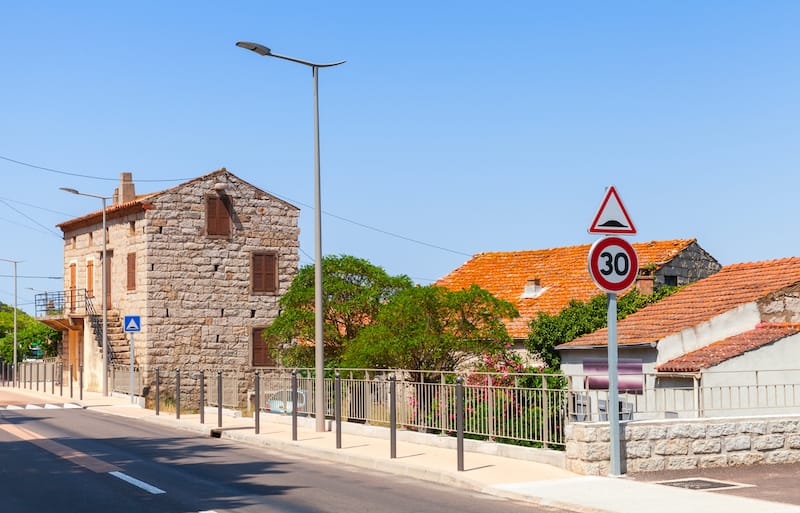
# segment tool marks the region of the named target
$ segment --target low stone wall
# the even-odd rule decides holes
[[[704,468],[759,464],[800,462],[800,415],[701,419],[677,419],[621,422],[622,472],[634,472]],[[567,443],[566,448],[567,470],[588,475],[608,475],[610,470],[610,425],[604,423],[572,423],[566,428]]]

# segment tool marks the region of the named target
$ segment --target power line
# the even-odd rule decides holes
[[[10,198],[0,197],[0,199],[5,201],[14,203],[41,210],[61,215],[68,217],[72,217],[72,214],[60,211],[50,209],[36,205],[16,200]]]
[[[59,238],[63,237],[57,233],[26,214],[18,209],[9,204],[7,201],[0,199],[0,202],[24,217],[50,233],[58,237]]]
[[[54,169],[25,162],[13,159],[0,155],[0,159],[19,165],[31,168],[58,174],[83,178],[106,181],[112,181],[116,182],[119,179],[115,178],[102,177],[78,173]],[[137,179],[137,182],[182,182],[191,180],[191,178],[182,178],[178,179]]]

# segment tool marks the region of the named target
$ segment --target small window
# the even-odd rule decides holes
[[[206,235],[214,237],[230,237],[231,231],[230,200],[224,196],[214,195],[206,196]]]
[[[88,235],[88,245],[89,247],[93,246],[93,232],[89,232]]]
[[[678,280],[676,275],[665,275],[664,278],[664,284],[667,286],[673,286],[673,287],[678,285]]]
[[[136,289],[136,253],[132,252],[127,254],[127,290],[132,291]]]
[[[253,253],[251,257],[251,289],[253,293],[272,293],[276,292],[278,288],[277,269],[277,255],[273,252],[265,253]]]
[[[130,221],[129,224],[129,229],[130,235],[135,235],[136,233],[135,221]]]
[[[94,283],[94,260],[88,260],[86,266],[87,264],[87,295],[90,299],[94,297],[94,289],[93,291]]]
[[[252,367],[273,367],[277,365],[270,351],[267,343],[263,337],[264,327],[252,328],[252,337],[251,341],[252,349]]]
[[[76,249],[77,245],[77,237],[73,236],[71,239],[71,245],[72,249]]]

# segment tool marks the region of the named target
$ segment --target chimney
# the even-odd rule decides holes
[[[136,197],[134,184],[132,180],[132,172],[122,172],[120,176],[121,177],[119,190],[118,203],[127,203],[135,200]]]
[[[526,299],[530,299],[535,298],[542,294],[546,288],[541,286],[541,280],[538,278],[528,279],[525,285],[524,291],[521,298]]]
[[[639,294],[648,296],[653,294],[654,290],[654,274],[640,273],[636,280],[636,287]]]

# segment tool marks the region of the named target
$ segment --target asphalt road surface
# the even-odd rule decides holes
[[[517,502],[337,464],[310,461],[224,440],[188,435],[184,432],[82,409],[0,410],[0,510],[4,513],[77,513],[108,512],[123,513],[252,512],[423,513],[428,512],[491,513],[555,513],[556,509]],[[0,403],[8,405],[15,399],[3,393]]]

